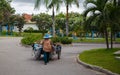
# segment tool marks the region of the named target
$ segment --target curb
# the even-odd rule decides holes
[[[19,43],[21,46],[29,48],[31,47],[31,45],[27,45],[20,43]]]
[[[116,56],[115,58],[118,60],[120,60],[120,57]]]
[[[107,75],[120,75],[120,74],[114,73],[106,69],[104,69],[101,67],[92,65],[85,63],[80,60],[79,59],[79,55],[77,55],[77,62],[87,68],[97,71],[104,73]]]

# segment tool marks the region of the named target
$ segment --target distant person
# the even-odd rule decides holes
[[[53,50],[52,49],[52,42],[50,38],[51,38],[51,35],[47,34],[45,34],[44,38],[43,36],[44,40],[42,42],[44,54],[44,61],[45,65],[49,62],[50,54]]]

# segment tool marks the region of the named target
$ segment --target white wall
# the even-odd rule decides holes
[[[28,28],[31,27],[35,30],[39,30],[37,26],[35,25],[37,24],[25,24],[23,27],[22,31],[23,29],[23,31]]]
[[[22,27],[22,31],[23,31],[28,28],[31,27],[35,30],[39,30],[37,26],[35,25],[37,24],[24,24],[23,29]],[[18,32],[18,30],[17,26],[14,26],[14,27],[13,31],[16,32]],[[2,26],[3,31],[6,30],[6,27],[4,26]]]

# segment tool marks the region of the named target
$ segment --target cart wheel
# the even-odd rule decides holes
[[[60,59],[61,53],[61,45],[57,45],[56,48],[56,52],[58,56],[58,59]]]
[[[60,49],[57,53],[58,55],[58,59],[60,59],[61,54],[61,50]]]
[[[34,52],[35,56],[34,56],[36,60],[39,60],[41,56],[41,51],[39,50],[37,50]]]
[[[52,60],[53,56],[52,52],[51,54],[50,52],[49,59]]]

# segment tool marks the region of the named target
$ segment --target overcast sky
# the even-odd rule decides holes
[[[35,0],[13,0],[11,4],[11,6],[15,8],[16,12],[16,14],[28,13],[29,14],[37,14],[42,12],[45,13],[51,14],[53,12],[51,10],[47,10],[43,5],[41,5],[39,10],[34,10],[34,8]],[[84,10],[83,4],[84,0],[80,0],[80,6],[78,9],[75,5],[71,5],[73,6],[69,8],[69,12],[74,11],[72,12],[77,12],[82,13]],[[62,12],[65,13],[66,11],[66,9],[64,5],[61,5],[60,10],[60,11],[56,13]]]

